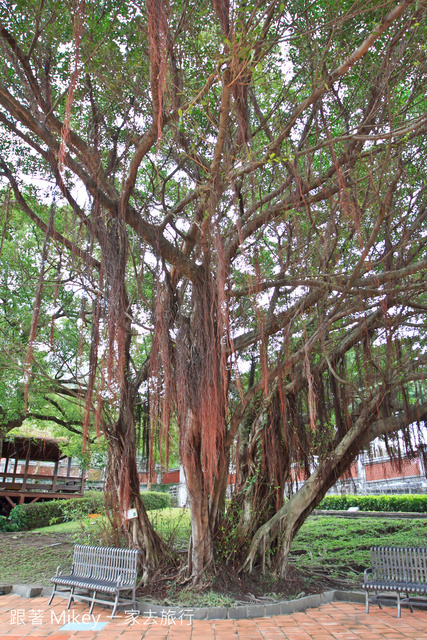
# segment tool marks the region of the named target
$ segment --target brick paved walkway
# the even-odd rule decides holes
[[[35,598],[27,599],[14,595],[0,596],[0,640],[205,640],[419,640],[427,640],[427,611],[418,611],[412,614],[407,609],[403,610],[401,619],[396,618],[396,607],[387,607],[381,611],[373,606],[369,615],[365,614],[363,606],[349,603],[332,603],[304,612],[250,620],[237,620],[191,621],[184,616],[181,620],[154,619],[148,620],[142,615],[138,617],[122,614],[122,618],[109,621],[109,610],[96,607],[93,614],[98,625],[104,624],[103,630],[59,630],[67,621],[68,615],[63,600],[51,607],[47,606],[48,598]],[[74,626],[82,621],[92,628],[95,620],[81,617],[88,612],[88,607],[81,602],[71,607],[74,612]]]

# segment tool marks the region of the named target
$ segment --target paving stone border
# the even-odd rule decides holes
[[[337,590],[332,590],[323,593],[306,596],[293,600],[267,604],[261,604],[257,603],[231,607],[196,608],[186,607],[168,607],[152,604],[138,603],[139,611],[144,615],[151,613],[152,616],[159,617],[166,614],[168,610],[183,610],[191,611],[193,619],[202,620],[225,619],[246,619],[266,617],[294,613],[335,601],[341,601],[359,603],[365,603],[365,596],[363,592],[349,592]]]
[[[344,602],[365,603],[365,592],[357,592],[337,590],[331,590],[322,593],[302,597],[297,599],[273,603],[261,604],[257,603],[231,607],[204,607],[197,608],[193,607],[171,606],[159,605],[151,603],[137,602],[137,608],[142,615],[161,617],[172,611],[183,611],[191,612],[192,618],[198,620],[231,619],[235,620],[268,617],[299,612],[335,601]],[[0,595],[11,593],[27,598],[43,596],[50,596],[52,590],[51,587],[43,587],[35,585],[0,585]]]

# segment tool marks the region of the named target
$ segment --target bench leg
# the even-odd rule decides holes
[[[115,600],[111,617],[111,619],[113,619],[115,615],[117,609],[119,596],[119,592],[117,592],[115,598]]]
[[[72,602],[73,600],[73,596],[75,588],[76,587],[72,587],[70,593],[69,602],[68,600],[67,610],[69,610]]]
[[[397,591],[397,617],[400,618],[401,616],[401,605],[400,596],[400,592]]]
[[[48,603],[49,606],[52,602],[56,591],[56,585],[54,585],[52,593]]]
[[[406,591],[406,598],[408,601],[408,603],[411,613],[413,613],[413,607],[410,601],[409,597],[409,593],[410,592]]]
[[[366,592],[366,611],[365,609],[366,614],[369,614],[369,594],[367,589]]]
[[[97,592],[98,591],[94,590],[93,596],[90,607],[89,614],[92,614],[93,609],[95,602]]]

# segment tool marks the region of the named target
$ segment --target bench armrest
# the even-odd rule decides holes
[[[375,569],[371,568],[365,569],[364,572],[364,584],[368,583],[369,581],[374,579],[376,574]]]
[[[55,577],[62,575],[63,571],[63,565],[58,565],[56,571]],[[71,569],[71,575],[73,572],[74,564]]]

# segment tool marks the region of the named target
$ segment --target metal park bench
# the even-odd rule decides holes
[[[369,613],[369,604],[378,603],[381,609],[381,602],[387,600],[387,593],[394,592],[397,597],[397,607],[398,617],[401,618],[401,604],[405,603],[409,605],[411,612],[413,612],[412,603],[421,606],[427,606],[427,602],[410,596],[411,593],[420,596],[427,594],[427,548],[415,547],[371,547],[371,567],[364,572],[364,588],[366,592],[366,613]],[[370,595],[370,591],[375,593]],[[404,594],[403,599],[400,594]]]
[[[54,584],[53,591],[49,601],[49,606],[56,594],[70,593],[67,609],[69,609],[73,599],[91,601],[89,613],[92,614],[94,603],[107,605],[113,607],[111,618],[115,615],[118,606],[129,605],[136,606],[135,592],[137,577],[137,563],[139,551],[117,548],[75,545],[71,573],[64,576],[59,565],[55,576],[51,579]],[[132,599],[126,599],[120,598],[120,592],[132,591]],[[114,598],[109,600],[97,598],[98,593],[106,594]],[[76,589],[87,591],[90,595],[75,593]]]

